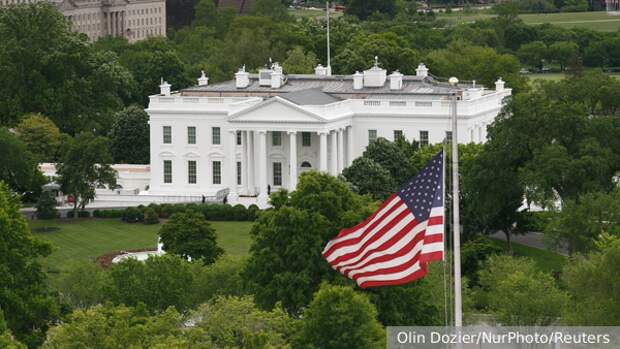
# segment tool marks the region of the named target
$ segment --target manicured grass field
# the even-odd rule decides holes
[[[620,16],[611,16],[602,10],[597,12],[554,13],[542,14],[525,14],[519,15],[525,23],[533,25],[548,23],[568,28],[578,27],[587,28],[600,31],[609,32],[614,32],[620,29]],[[439,14],[438,17],[447,20],[452,23],[466,23],[495,16],[495,15],[488,11],[480,12],[469,14],[455,12],[448,14]]]
[[[47,269],[54,272],[62,270],[64,266],[76,262],[93,262],[97,256],[116,251],[145,248],[155,248],[157,244],[157,234],[162,224],[152,225],[146,225],[139,223],[132,224],[123,222],[117,219],[100,219],[89,218],[85,219],[69,219],[46,221],[31,221],[30,224],[33,229],[44,227],[57,227],[61,230],[50,232],[40,233],[34,232],[35,236],[53,243],[54,250],[52,254],[44,260],[44,264]],[[251,240],[249,233],[252,222],[210,222],[218,234],[218,244],[229,254],[235,256],[247,256]]]
[[[561,255],[552,251],[539,249],[512,242],[512,246],[513,252],[515,256],[526,257],[533,259],[538,267],[543,271],[548,273],[552,273],[561,271],[567,262],[567,257]],[[506,241],[491,239],[493,243],[505,249],[508,247]]]

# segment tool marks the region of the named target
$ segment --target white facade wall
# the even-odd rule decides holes
[[[441,143],[451,127],[451,102],[449,97],[383,97],[379,99],[350,99],[325,105],[298,105],[277,96],[265,99],[258,97],[189,97],[174,93],[169,96],[160,95],[152,96],[147,111],[150,116],[151,142],[151,181],[149,193],[155,195],[212,195],[218,190],[229,188],[234,195],[229,195],[229,202],[234,204],[237,196],[259,194],[259,204],[266,201],[265,188],[269,185],[272,190],[294,187],[293,175],[308,170],[323,170],[332,174],[338,174],[363,152],[369,143],[369,130],[376,130],[376,136],[394,140],[394,130],[401,130],[408,141],[420,139],[420,131],[428,131],[429,144]],[[501,110],[504,98],[510,95],[511,90],[486,91],[481,95],[458,101],[459,143],[480,143],[486,141],[486,128]],[[188,184],[188,160],[197,161],[197,184]],[[172,183],[164,183],[163,160],[172,160]],[[221,161],[221,184],[213,183],[213,161]],[[274,185],[274,166],[277,161],[282,165],[282,186]],[[290,164],[290,133],[296,138],[296,164]],[[190,145],[187,141],[187,126],[196,127],[196,145]],[[172,130],[172,144],[163,144],[163,126],[170,126]],[[232,138],[237,139],[233,130],[242,132],[242,144],[231,150]],[[220,127],[220,145],[213,144],[212,127]],[[272,132],[281,132],[281,145],[273,145]],[[236,161],[242,164],[242,183],[238,186]],[[311,146],[303,146],[303,131],[311,134]],[[266,144],[265,154],[261,153],[260,138],[265,136]],[[265,183],[261,183],[261,168],[265,171]],[[321,148],[321,137],[325,137],[325,150]],[[247,145],[248,134],[254,140]],[[301,167],[304,162],[309,163],[312,167]]]

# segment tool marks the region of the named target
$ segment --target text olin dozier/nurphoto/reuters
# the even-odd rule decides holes
[[[449,348],[460,344],[465,348],[560,348],[564,349],[571,348],[620,348],[620,327],[502,327],[476,326],[459,328],[451,327],[397,327],[388,327],[387,334],[387,349],[425,348]]]

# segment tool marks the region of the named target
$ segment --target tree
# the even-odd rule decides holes
[[[95,188],[106,184],[113,188],[116,184],[116,172],[108,165],[112,162],[112,158],[109,152],[108,140],[104,137],[91,135],[91,133],[83,132],[76,136],[67,146],[61,162],[57,167],[58,181],[63,192],[74,197],[74,217],[77,217],[77,213],[78,205],[82,210],[95,196]]]
[[[550,45],[548,51],[548,55],[550,59],[560,65],[562,71],[577,58],[579,47],[576,42],[566,41],[559,41],[561,42],[556,42]]]
[[[294,329],[294,321],[281,308],[276,308],[271,311],[258,310],[250,297],[218,297],[211,302],[201,306],[195,311],[191,313],[190,318],[196,320],[196,335],[210,340],[215,348],[238,348],[242,349],[265,348],[276,348],[291,349],[288,343]]]
[[[392,17],[395,15],[397,10],[396,5],[396,1],[392,0],[351,0],[348,4],[346,9],[346,13],[357,16],[359,19],[364,20],[376,12]]]
[[[56,126],[53,121],[40,114],[30,114],[25,116],[16,126],[16,131],[18,136],[27,146],[29,150],[38,160],[43,162],[48,161],[53,161],[57,158],[59,149],[61,142],[61,135],[60,131]]]
[[[302,47],[297,46],[293,49],[288,51],[286,60],[283,63],[283,69],[285,73],[292,74],[306,74],[313,73],[313,69],[317,64],[317,59],[314,53],[312,52],[305,53]]]
[[[115,120],[110,131],[110,146],[112,155],[116,163],[143,164],[148,164],[150,156],[149,148],[150,140],[150,134],[148,122],[150,116],[140,107],[135,105],[126,108],[116,113],[114,117]]]
[[[103,304],[105,301],[109,300],[106,293],[112,285],[110,275],[100,266],[94,263],[76,263],[70,265],[65,269],[60,274],[55,285],[58,291],[61,301],[76,309],[85,309],[99,304]]]
[[[11,127],[23,114],[40,112],[51,118],[62,131],[73,134],[86,129],[104,130],[108,127],[112,111],[120,108],[130,97],[135,86],[130,73],[119,64],[117,55],[110,52],[97,52],[89,46],[87,37],[70,29],[68,23],[53,5],[45,3],[38,3],[31,6],[19,6],[4,8],[0,13],[0,32],[3,39],[0,43],[0,76],[3,76],[3,83],[0,87],[0,124]]]
[[[2,161],[0,161],[0,180],[8,184],[12,190],[20,193],[24,193],[28,191],[40,192],[40,186],[44,184],[44,179],[38,169],[37,163],[32,157],[25,144],[5,128],[0,128],[0,152],[2,155]]]
[[[487,259],[484,267],[479,273],[480,285],[485,292],[489,310],[496,316],[498,321],[507,326],[546,326],[554,324],[562,313],[568,300],[567,295],[562,291],[558,289],[552,276],[537,270],[532,260],[524,258],[516,258],[509,256],[492,256]]]
[[[136,99],[133,101],[146,106],[148,102],[148,96],[159,93],[159,87],[162,78],[168,82],[176,89],[184,88],[190,84],[186,68],[178,54],[175,50],[172,43],[162,38],[153,37],[139,42],[130,46],[120,57],[120,61],[132,74],[137,86],[136,91]]]
[[[371,159],[385,169],[388,170],[396,186],[397,187],[405,183],[409,178],[411,174],[409,159],[406,156],[405,152],[396,144],[380,137],[368,145],[362,156]],[[391,188],[393,192],[397,188]]]
[[[52,219],[60,217],[56,208],[57,203],[55,198],[52,193],[48,191],[43,191],[39,198],[36,206],[37,210],[36,214],[38,219]]]
[[[223,253],[223,249],[217,245],[215,230],[211,226],[200,214],[189,211],[173,214],[165,224],[161,228],[159,234],[165,251],[178,255],[184,258],[200,259],[205,264],[210,264],[216,261]]]
[[[230,296],[241,297],[248,294],[246,283],[242,276],[246,263],[246,259],[236,258],[225,255],[214,263],[206,266],[201,263],[192,263],[190,266],[194,279],[192,289],[193,296],[190,304],[201,304],[210,301],[219,296]]]
[[[609,234],[615,236],[620,236],[620,192],[616,190],[610,193],[588,193],[583,195],[576,201],[566,201],[562,207],[562,210],[553,215],[545,227],[545,238],[552,242],[556,246],[567,246],[570,254],[577,252],[584,253],[593,250],[595,239],[604,234]]]
[[[420,54],[415,50],[410,47],[410,43],[403,37],[393,32],[370,34],[366,32],[362,32],[350,38],[349,37],[344,49],[339,53],[335,54],[333,61],[334,70],[343,74],[350,74],[355,71],[361,71],[370,68],[374,63],[374,57],[378,56],[381,67],[389,71],[393,71],[398,70],[404,74],[414,74],[420,60]]]
[[[396,186],[390,172],[374,161],[366,157],[362,156],[354,160],[351,165],[343,170],[342,175],[347,181],[353,185],[353,189],[358,193],[362,195],[367,194],[371,194],[376,200],[384,200],[391,194]]]
[[[461,42],[454,42],[444,49],[430,51],[426,57],[427,64],[434,75],[446,78],[452,76],[456,76],[462,80],[474,80],[486,86],[494,86],[494,82],[500,77],[504,79],[510,87],[517,91],[521,91],[527,88],[527,79],[519,73],[520,67],[519,61],[514,56],[506,54],[499,54],[491,48],[474,46]]]
[[[186,311],[191,305],[193,276],[188,262],[179,257],[169,254],[162,256],[153,256],[142,262],[132,259],[128,259],[119,263],[114,264],[110,270],[111,285],[106,298],[111,300],[116,304],[124,304],[130,306],[136,306],[141,303],[150,311],[162,311],[170,307],[174,307],[181,312]]]
[[[302,319],[300,332],[297,340],[300,348],[311,348],[334,349],[357,348],[379,349],[384,347],[385,334],[381,325],[377,320],[377,312],[366,296],[356,292],[351,288],[340,286],[331,286],[323,285],[319,291],[315,294],[312,301],[306,310]]]
[[[280,301],[283,308],[292,314],[299,314],[302,308],[307,305],[322,281],[336,277],[336,273],[332,271],[322,257],[321,252],[328,240],[337,234],[340,229],[357,224],[372,212],[363,198],[352,193],[345,183],[329,175],[315,172],[308,172],[301,175],[296,190],[290,194],[290,199],[286,202],[281,202],[277,208],[263,212],[254,225],[251,232],[253,240],[250,250],[251,255],[248,261],[244,276],[255,296],[256,302],[262,308],[271,309]]]
[[[135,308],[124,306],[99,305],[85,310],[76,310],[61,324],[51,329],[48,338],[41,348],[48,349],[72,348],[78,345],[90,348],[155,348],[188,347],[204,349],[214,348],[209,343],[198,338],[190,339],[187,333],[182,328],[183,320],[181,315],[172,308],[155,315],[150,315],[141,307]]]
[[[266,309],[271,309],[278,301],[290,313],[295,314],[308,303],[321,281],[327,274],[329,265],[322,260],[321,253],[325,240],[320,237],[329,229],[325,218],[319,214],[292,207],[284,206],[279,209],[261,215],[251,231],[254,240],[250,249],[251,254],[243,277],[250,283],[250,287],[254,294],[258,305]]]
[[[547,56],[547,47],[544,42],[540,41],[534,41],[521,46],[517,52],[517,55],[522,63],[528,66],[533,67],[539,69],[543,69],[543,61]]]
[[[620,301],[617,296],[617,291],[620,286],[620,280],[618,276],[618,270],[620,263],[620,239],[607,235],[598,239],[595,250],[584,256],[580,256],[567,264],[562,275],[562,279],[570,295],[571,301],[571,306],[566,308],[563,320],[567,325],[594,326],[611,326],[620,322]]]
[[[11,194],[8,186],[0,181],[0,281],[0,308],[4,313],[7,326],[20,341],[32,347],[38,345],[44,340],[49,322],[58,315],[58,307],[50,296],[46,287],[45,275],[40,264],[40,258],[47,256],[51,253],[51,245],[35,239],[32,235],[25,219],[19,211],[20,205],[19,200]]]
[[[290,18],[288,11],[281,0],[257,0],[254,6],[253,11],[255,15],[268,17],[274,20],[279,22],[286,21]]]

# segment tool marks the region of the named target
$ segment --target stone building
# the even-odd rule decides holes
[[[166,35],[166,13],[165,0],[66,0],[62,1],[49,1],[62,12],[64,16],[71,24],[72,28],[76,31],[84,33],[93,41],[105,36],[125,37],[131,42],[142,40],[150,37]],[[38,0],[0,0],[0,6],[7,6],[25,4],[36,2]]]

